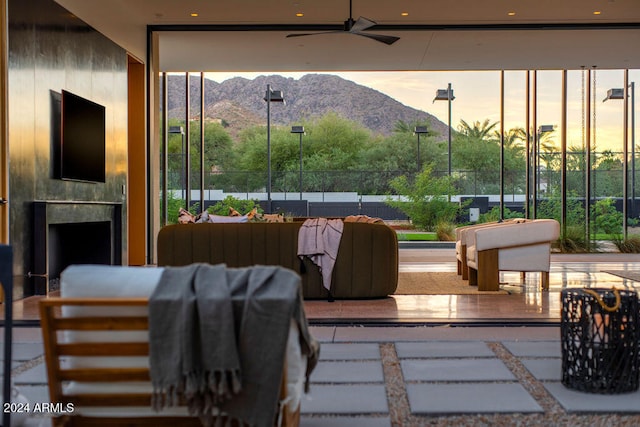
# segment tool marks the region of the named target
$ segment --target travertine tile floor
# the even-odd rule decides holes
[[[313,374],[310,394],[303,398],[301,425],[306,427],[327,426],[419,426],[424,425],[509,426],[640,425],[640,392],[617,395],[588,394],[567,389],[561,382],[561,359],[559,321],[559,292],[564,287],[613,286],[636,289],[640,284],[608,274],[602,270],[640,269],[640,258],[636,255],[595,254],[587,256],[553,255],[550,292],[539,291],[535,276],[519,285],[519,274],[503,274],[503,281],[516,284],[507,296],[400,296],[374,301],[343,302],[307,301],[305,305],[314,336],[322,343],[321,360]],[[13,383],[33,402],[46,402],[48,398],[40,332],[37,327],[19,327],[14,332]],[[405,250],[401,255],[401,271],[455,271],[451,250]],[[25,319],[34,318],[33,302],[17,302],[16,317]],[[26,423],[30,426],[49,425],[46,417],[31,417]]]
[[[629,254],[598,253],[582,255],[553,254],[550,275],[550,291],[542,291],[539,284],[540,278],[538,273],[528,273],[525,282],[521,284],[519,272],[501,272],[501,279],[510,295],[416,295],[412,296],[396,295],[384,299],[337,301],[330,303],[326,301],[306,301],[305,306],[308,317],[316,322],[369,323],[417,324],[468,323],[558,323],[560,318],[560,291],[567,287],[616,287],[640,290],[640,283],[609,274],[605,270],[640,270],[640,254]],[[456,271],[455,252],[451,249],[400,249],[400,271]]]

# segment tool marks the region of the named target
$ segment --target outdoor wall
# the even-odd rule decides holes
[[[34,266],[33,201],[60,202],[72,202],[74,212],[88,205],[121,205],[122,227],[114,232],[121,235],[121,252],[115,262],[126,260],[126,229],[127,135],[127,56],[124,50],[67,11],[52,0],[9,0],[8,15],[9,24],[8,99],[9,156],[10,243],[14,249],[14,270],[16,294],[33,292],[34,280],[28,276]],[[52,97],[66,90],[106,107],[106,183],[75,182],[58,179],[54,176],[53,140],[57,131]]]

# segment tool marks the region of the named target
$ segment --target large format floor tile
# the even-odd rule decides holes
[[[388,413],[388,409],[387,400],[385,392],[385,385],[312,385],[310,393],[302,399],[301,410],[303,414],[357,414]]]
[[[352,343],[348,344],[344,343],[324,343],[321,345],[320,360],[380,360],[380,354],[379,345],[376,343]]]
[[[43,344],[40,342],[24,343],[15,341],[11,349],[12,353],[12,360],[24,361],[31,360],[43,354],[44,350]],[[4,346],[0,342],[0,358],[3,358],[4,352]]]
[[[513,373],[498,359],[423,359],[417,360],[411,359],[401,361],[402,371],[406,381],[504,381],[515,380]]]
[[[538,404],[525,390],[520,384],[468,383],[461,384],[408,384],[407,389],[412,413],[419,414],[447,414],[466,413],[535,412],[542,412],[542,408]]]
[[[320,361],[314,370],[311,376],[312,383],[349,383],[372,382],[384,382],[382,366],[379,361],[364,361],[350,362],[346,361],[324,362]]]
[[[558,358],[542,358],[538,359],[521,359],[521,361],[531,374],[537,379],[541,381],[560,381],[562,376],[562,361]]]
[[[640,390],[632,393],[616,394],[605,394],[587,393],[573,390],[566,387],[561,382],[554,382],[550,383],[545,383],[545,387],[562,406],[568,412],[582,412],[595,413],[597,412],[608,413],[620,412],[625,413],[640,413]]]
[[[558,341],[544,341],[540,342],[526,341],[503,341],[502,343],[510,352],[516,356],[537,357],[561,357],[561,343],[558,336]]]
[[[430,341],[428,342],[402,342],[396,344],[396,351],[399,358],[449,358],[472,357],[495,357],[495,353],[483,342],[454,342]]]
[[[345,417],[309,417],[301,416],[300,427],[379,427],[387,427],[391,426],[389,417],[375,417],[367,416]]]

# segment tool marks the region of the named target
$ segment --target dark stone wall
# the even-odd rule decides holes
[[[27,295],[33,287],[29,274],[34,266],[33,201],[70,201],[122,203],[122,253],[117,255],[126,260],[126,199],[124,188],[127,178],[127,65],[126,51],[51,0],[9,0],[8,7],[9,32],[8,95],[9,156],[10,242],[14,250],[14,284],[17,297],[24,290]],[[106,183],[75,182],[57,179],[54,170],[56,158],[55,143],[59,130],[55,99],[62,90],[67,90],[106,107]]]

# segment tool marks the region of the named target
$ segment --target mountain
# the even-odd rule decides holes
[[[275,90],[282,90],[287,104],[271,103],[271,116],[272,124],[291,125],[298,123],[301,119],[321,116],[330,111],[334,111],[341,116],[359,123],[375,133],[388,135],[392,133],[397,122],[413,123],[417,120],[428,120],[431,129],[445,138],[448,126],[429,113],[409,107],[378,91],[334,75],[308,74],[299,79],[287,78],[279,75],[261,76],[251,80],[240,77],[233,78],[220,83],[205,79],[205,117],[226,122],[231,133],[235,134],[244,127],[266,123],[266,103],[264,99],[268,83]],[[169,111],[169,118],[185,118],[185,76],[168,76]],[[190,76],[191,117],[199,116],[200,94],[200,76]]]

